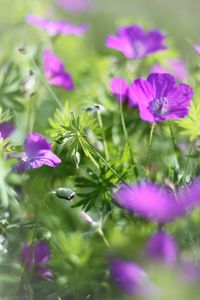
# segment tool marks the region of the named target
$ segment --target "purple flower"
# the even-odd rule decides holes
[[[43,165],[47,165],[51,167],[57,167],[60,163],[61,162],[60,158],[55,155],[51,150],[51,144],[45,140],[43,136],[37,133],[29,133],[24,142],[24,148],[25,152],[21,153],[20,157],[21,161],[20,165],[16,168],[20,171],[23,171],[29,169],[39,168]]]
[[[178,250],[175,240],[167,233],[163,231],[158,231],[158,232],[152,235],[149,239],[146,246],[145,251],[146,255],[151,259],[155,260],[159,262],[163,262],[167,264],[168,265],[173,265],[176,261]]]
[[[143,58],[150,54],[168,48],[164,44],[165,36],[158,30],[153,30],[146,32],[138,25],[134,25],[126,27],[120,27],[117,32],[117,35],[112,35],[107,37],[106,43],[106,47],[115,49],[123,53],[126,57],[131,59],[136,58]]]
[[[5,139],[11,135],[14,130],[14,127],[12,122],[11,121],[7,121],[7,122],[0,123],[0,140],[1,138]]]
[[[131,295],[144,296],[152,293],[154,289],[152,284],[149,279],[147,274],[139,265],[132,261],[123,261],[118,259],[115,259],[111,260],[110,268],[112,276],[116,284],[121,288],[124,293]]]
[[[51,36],[55,36],[60,35],[64,36],[68,35],[81,36],[89,29],[89,25],[87,24],[74,25],[68,21],[62,20],[49,20],[39,17],[31,15],[26,16],[26,22],[44,30],[45,31]]]
[[[200,44],[195,44],[197,45],[193,45],[193,48],[198,52],[196,53],[200,54]]]
[[[172,75],[165,73],[166,74],[153,73],[148,76],[147,80],[140,78],[136,79],[131,85],[129,89],[130,97],[130,101],[133,101],[133,103],[138,103],[140,114],[141,119],[148,122],[152,123],[159,122],[163,121],[167,119],[177,119],[184,118],[189,112],[189,105],[192,99],[193,95],[193,90],[189,85],[183,84],[176,85],[174,77]]]
[[[184,82],[187,81],[187,72],[185,64],[183,60],[179,59],[169,59],[171,60],[166,60],[164,68],[162,65],[158,64],[153,65],[152,70],[151,68],[151,73],[166,73],[170,72],[176,79],[176,80],[180,82]]]
[[[129,211],[138,215],[146,219],[154,221],[160,224],[163,224],[171,222],[177,218],[187,215],[198,206],[200,205],[200,180],[198,179],[188,186],[183,189],[181,188],[177,189],[175,194],[170,191],[164,187],[148,182],[139,182],[134,185],[129,185],[122,184],[119,189],[114,195],[116,202]]]
[[[87,12],[89,10],[92,3],[92,1],[90,0],[57,0],[57,3],[62,7],[67,10],[74,12]]]
[[[60,87],[67,90],[72,90],[74,89],[74,85],[73,80],[71,76],[68,72],[65,71],[64,66],[64,65],[60,59],[49,49],[45,49],[43,55],[43,67],[45,75],[45,76],[50,84],[54,86]]]
[[[130,107],[133,107],[137,105],[137,104],[130,100],[129,97],[130,99],[129,86],[125,79],[118,77],[116,77],[112,79],[110,83],[110,89],[112,93],[115,97],[118,100],[123,102],[128,101]]]
[[[44,267],[49,261],[51,257],[51,253],[49,248],[47,244],[43,242],[39,242],[31,246],[27,244],[24,244],[22,248],[21,255],[21,259],[24,266],[28,271],[34,269],[36,274],[38,278],[43,279],[52,279],[53,275],[51,270],[47,268]]]

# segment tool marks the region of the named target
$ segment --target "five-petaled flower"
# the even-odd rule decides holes
[[[51,150],[51,144],[45,140],[45,138],[41,135],[37,133],[29,133],[24,142],[24,152],[19,155],[20,161],[20,163],[16,170],[23,171],[30,169],[39,168],[43,165],[46,165],[52,167],[57,167],[61,162],[60,158],[55,155]]]
[[[169,119],[179,119],[184,117],[189,114],[189,106],[193,96],[193,90],[189,85],[183,84],[176,85],[175,80],[173,76],[167,73],[162,74],[158,73],[151,73],[146,80],[141,78],[134,80],[129,89],[130,99],[133,103],[137,103],[140,113],[140,117],[145,121],[152,123],[160,122]]]
[[[53,276],[51,269],[47,268],[46,269],[46,265],[49,261],[51,257],[51,253],[49,248],[47,244],[41,241],[33,245],[24,244],[22,248],[21,254],[21,258],[23,265],[27,271],[30,271],[34,270],[34,274],[40,279],[44,279],[51,280]]]
[[[165,186],[161,186],[147,181],[139,182],[134,185],[128,185],[122,184],[114,195],[114,197],[117,203],[128,210],[129,212],[134,213],[146,219],[154,221],[162,225],[171,222],[177,218],[182,217],[188,214],[198,206],[200,205],[200,180],[196,179],[194,182],[184,188],[180,188],[175,192],[169,191]]]
[[[53,85],[54,86],[60,87],[67,90],[72,90],[74,89],[74,85],[73,80],[70,74],[71,73],[66,72],[63,63],[50,49],[46,48],[44,51],[43,56],[43,67],[45,76],[49,84]]]
[[[143,58],[150,54],[167,48],[164,43],[165,39],[165,35],[160,32],[160,31],[156,29],[148,31],[144,31],[144,29],[137,25],[134,25],[126,27],[120,27],[117,32],[117,35],[112,35],[107,37],[106,43],[106,47],[115,49],[123,53],[126,58],[133,59]]]
[[[26,18],[26,22],[44,30],[45,31],[51,36],[55,36],[60,35],[64,36],[68,35],[81,36],[89,29],[89,25],[87,24],[74,25],[68,21],[62,20],[50,20],[35,16],[29,14]]]

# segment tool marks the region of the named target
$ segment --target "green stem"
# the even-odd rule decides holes
[[[33,58],[30,59],[30,60],[33,66],[39,75],[41,79],[41,80],[44,84],[51,95],[52,97],[60,108],[63,109],[63,105],[59,98],[57,96],[52,89],[47,83],[43,76],[43,75],[35,62]]]
[[[153,123],[150,131],[149,141],[148,145],[148,149],[146,163],[146,177],[148,177],[149,173],[149,164],[150,154],[152,146],[152,139],[156,123]]]
[[[103,140],[105,155],[106,160],[109,160],[110,159],[109,154],[107,143],[104,132],[103,134]],[[100,128],[103,128],[103,123],[101,115],[101,113],[98,109],[97,112],[97,117],[99,124]]]
[[[186,177],[186,173],[190,158],[191,153],[194,145],[194,140],[193,140],[190,146],[189,151],[187,155],[187,159],[185,164],[183,172],[184,176],[184,179]]]
[[[90,159],[93,164],[94,164],[97,169],[101,168],[100,167],[98,163],[97,162],[89,152],[87,155]]]
[[[175,163],[179,166],[178,155],[177,146],[176,145],[174,136],[171,124],[169,122],[168,125],[169,123],[169,128],[171,136],[173,146],[174,150],[175,159]]]
[[[136,164],[134,160],[133,152],[130,144],[128,135],[126,127],[124,118],[122,105],[122,101],[120,99],[120,113],[122,126],[124,134],[125,140],[128,146],[130,156],[132,165],[133,167],[133,173],[136,178],[138,177],[138,170]]]
[[[101,155],[98,151],[95,151],[97,156],[99,156],[99,157],[106,165],[118,179],[126,185],[129,186],[127,184],[119,174],[113,169]]]
[[[105,235],[100,227],[98,230],[97,228],[97,233],[101,236],[105,244],[108,248],[110,247],[109,243],[105,236]]]

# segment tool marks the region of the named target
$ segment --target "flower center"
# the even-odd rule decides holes
[[[139,40],[135,40],[137,41],[134,41],[134,46],[133,44],[135,54],[137,57],[141,57],[145,54],[146,50],[146,48],[143,42]]]
[[[158,115],[162,115],[167,113],[168,111],[168,101],[166,97],[162,97],[158,99],[154,99],[151,103],[150,101],[150,108],[151,112],[152,112]]]

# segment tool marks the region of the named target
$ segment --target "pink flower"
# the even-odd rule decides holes
[[[63,35],[63,36],[70,35],[81,36],[89,29],[89,25],[87,24],[74,25],[68,21],[62,20],[50,20],[35,16],[29,14],[26,18],[26,22],[46,31],[50,36]]]
[[[43,55],[43,67],[46,78],[49,83],[50,84],[54,86],[60,87],[67,90],[72,90],[74,89],[74,85],[73,80],[70,74],[71,73],[66,72],[64,66],[63,62],[49,49],[45,49]]]

